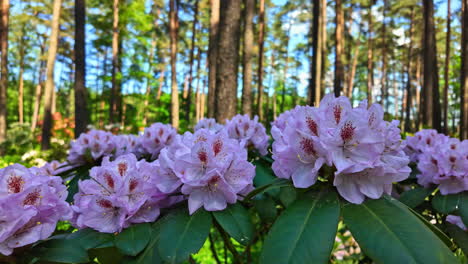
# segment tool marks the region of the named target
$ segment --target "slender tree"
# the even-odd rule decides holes
[[[242,113],[251,116],[252,114],[252,69],[253,47],[254,38],[253,35],[253,20],[255,9],[255,0],[244,0],[245,9],[244,24],[244,35],[243,58],[243,80],[242,103]]]
[[[444,133],[448,133],[449,130],[448,125],[448,101],[449,79],[449,70],[450,52],[451,24],[451,17],[450,0],[447,0],[447,29],[445,47],[445,61],[444,74],[443,107],[443,129]]]
[[[215,117],[215,108],[216,106],[215,101],[217,96],[216,93],[217,60],[218,52],[218,39],[220,16],[220,0],[210,0],[210,19],[209,40],[208,59],[209,61],[208,66],[209,70],[208,91],[208,117],[212,118]]]
[[[357,67],[359,57],[360,47],[361,41],[360,41],[362,29],[361,25],[359,28],[359,35],[358,35],[356,43],[352,61],[351,66],[351,70],[349,74],[348,82],[347,87],[347,91],[346,96],[350,98],[352,98],[353,92],[354,83]]]
[[[53,124],[52,115],[52,108],[54,88],[54,68],[58,45],[59,31],[60,30],[59,25],[62,0],[54,0],[53,7],[53,13],[51,27],[51,33],[50,37],[48,53],[47,62],[47,68],[45,88],[44,95],[44,121],[42,129],[42,137],[41,148],[45,150],[50,148],[51,129]]]
[[[468,0],[462,0],[462,39],[461,44],[462,58],[461,85],[461,93],[460,97],[461,101],[461,109],[460,120],[461,118],[460,127],[460,139],[468,139]]]
[[[25,56],[25,48],[26,43],[25,38],[26,33],[25,31],[25,27],[23,26],[21,31],[21,35],[19,41],[19,74],[18,83],[19,81],[18,88],[18,120],[20,124],[23,124],[24,120],[24,78]]]
[[[218,49],[223,52],[218,54],[217,62],[216,83],[216,111],[215,115],[218,122],[223,122],[236,114],[237,98],[237,80],[239,57],[240,24],[241,10],[241,0],[223,0],[221,3],[221,8],[219,32],[219,38]]]
[[[437,54],[435,36],[434,13],[434,7],[433,0],[425,0],[423,1],[424,31],[424,44],[423,48],[424,56],[423,54],[424,64],[424,83],[423,87],[425,91],[424,97],[423,124],[440,131],[441,125],[439,93],[438,80]]]
[[[388,101],[387,96],[388,96],[387,85],[387,45],[386,41],[387,27],[386,21],[387,9],[387,0],[383,0],[383,7],[382,34],[382,61],[381,84],[380,82],[381,90],[381,97],[380,104],[386,109],[386,105],[388,105]]]
[[[152,9],[153,21],[153,25],[151,37],[151,44],[148,59],[148,76],[146,80],[146,90],[145,94],[144,105],[143,124],[146,126],[149,112],[148,109],[150,93],[151,93],[151,80],[150,75],[152,74],[153,70],[153,64],[154,54],[157,44],[157,37],[156,32],[158,20],[160,13],[160,8],[156,6],[156,2],[157,1],[153,0]]]
[[[312,34],[312,53],[311,74],[311,80],[309,84],[309,89],[308,93],[309,97],[308,102],[309,105],[314,105],[318,106],[321,96],[321,80],[322,72],[321,74],[322,66],[322,47],[323,43],[322,39],[323,35],[321,31],[323,29],[322,25],[323,21],[322,12],[321,8],[323,8],[321,4],[322,0],[313,0],[313,11]]]
[[[0,143],[6,139],[7,125],[7,99],[8,77],[8,39],[9,9],[9,0],[1,0],[0,6],[1,10],[0,33],[0,40],[1,62],[0,95]]]
[[[85,43],[85,27],[86,19],[85,12],[86,0],[75,0],[75,71],[75,120],[75,137],[78,137],[81,133],[85,132],[88,124],[88,120],[87,97],[85,77],[86,60]]]
[[[258,84],[257,93],[258,91],[257,100],[257,111],[259,118],[262,122],[264,118],[263,109],[263,67],[264,47],[265,25],[265,0],[260,0],[259,7],[259,22],[258,35],[259,33],[258,42],[259,51],[258,58],[258,69],[257,67],[258,73],[257,72],[258,80]]]
[[[373,30],[372,8],[373,2],[375,0],[370,0],[370,3],[368,9],[368,40],[367,61],[367,99],[369,104],[373,103],[372,102],[373,92],[374,81],[373,72],[373,36],[372,38]]]
[[[109,108],[109,119],[111,123],[117,122],[116,116],[117,111],[118,113],[119,105],[119,101],[118,96],[120,92],[118,83],[119,73],[119,13],[119,0],[113,0],[113,21],[112,44],[112,83],[110,99]]]
[[[335,48],[336,48],[335,57],[335,66],[334,89],[334,94],[338,97],[341,93],[344,80],[344,72],[343,63],[342,58],[343,60],[344,34],[344,14],[342,6],[342,0],[336,0],[335,3],[336,16],[335,39],[336,43]]]
[[[410,115],[412,96],[412,72],[411,74],[412,67],[413,45],[414,23],[414,6],[411,7],[410,20],[410,24],[409,41],[410,39],[408,50],[408,60],[406,68],[406,73],[407,79],[406,88],[405,93],[406,91],[406,99],[405,110],[406,112],[404,128],[405,132],[406,132],[410,131],[411,127]]]
[[[46,63],[43,59],[45,52],[45,45],[46,43],[44,39],[42,39],[40,47],[40,54],[39,59],[37,83],[35,89],[34,97],[33,114],[31,120],[31,131],[34,132],[37,126],[37,123],[39,115],[42,96],[43,92],[42,91],[44,77],[45,73]],[[40,36],[38,33],[38,36],[41,40]]]
[[[198,19],[199,0],[195,0],[194,13],[194,17],[192,25],[192,30],[191,43],[189,69],[188,88],[188,92],[186,104],[185,115],[186,120],[189,121],[190,119],[190,112],[192,97],[192,93],[193,71],[193,67],[195,59],[195,49]]]
[[[178,20],[178,4],[177,0],[170,0],[170,27],[170,39],[171,77],[171,123],[174,128],[178,129],[179,125],[179,97],[177,81],[176,75],[177,75],[176,63],[177,61],[177,39],[179,23]]]

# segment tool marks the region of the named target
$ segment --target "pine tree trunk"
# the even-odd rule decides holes
[[[48,51],[47,66],[47,70],[45,87],[44,96],[44,121],[42,129],[42,138],[41,147],[43,151],[50,148],[51,129],[53,125],[52,114],[52,108],[54,89],[54,68],[58,45],[59,31],[60,30],[59,25],[61,6],[62,0],[54,0],[53,7],[53,14],[51,26],[51,31],[50,42]]]
[[[417,86],[416,91],[415,106],[417,106],[416,114],[415,117],[416,117],[415,130],[418,131],[420,130],[420,124],[422,117],[422,112],[421,93],[422,86],[421,83],[421,61],[419,53],[416,60],[416,80],[418,85]]]
[[[118,56],[119,52],[119,0],[113,0],[113,23],[112,46],[112,85],[110,98],[109,109],[109,119],[111,124],[117,122],[116,116],[119,108],[118,97],[119,93],[118,88],[118,80],[117,80],[119,72],[119,60]]]
[[[197,59],[196,78],[197,79],[196,88],[196,108],[195,106],[196,114],[196,122],[198,122],[201,118],[201,93],[203,92],[200,92],[200,83],[201,75],[200,77],[201,65],[202,55],[202,51],[200,47],[198,47],[197,50],[198,50]]]
[[[322,72],[321,74],[322,66],[322,47],[323,43],[322,39],[323,35],[322,32],[323,26],[322,28],[323,19],[322,15],[321,4],[322,0],[314,0],[313,5],[312,46],[313,54],[311,66],[311,80],[309,84],[308,99],[308,104],[318,106],[321,96],[321,80]]]
[[[23,124],[24,120],[24,70],[25,48],[25,33],[24,27],[23,27],[19,43],[19,68],[20,66],[19,72],[19,76],[18,80],[19,84],[18,89],[18,112],[19,120],[18,120],[20,124]]]
[[[37,82],[37,84],[35,88],[34,98],[33,113],[31,120],[31,132],[34,132],[37,126],[37,122],[39,118],[39,114],[40,110],[42,95],[42,89],[45,71],[45,61],[41,59],[44,55],[45,51],[45,41],[43,41],[40,47],[39,66]]]
[[[292,21],[288,21],[288,27],[286,35],[286,44],[285,63],[284,67],[283,76],[282,97],[280,108],[280,111],[283,112],[285,111],[286,101],[286,92],[288,84],[287,80],[288,80],[289,59],[289,51],[290,35],[292,23]]]
[[[408,53],[408,60],[406,70],[407,81],[406,86],[406,102],[405,107],[406,114],[405,118],[404,131],[408,133],[411,129],[410,117],[410,113],[412,97],[412,54],[413,45],[414,23],[414,7],[411,7],[409,40],[410,40],[409,44]]]
[[[86,74],[85,72],[86,64],[85,41],[85,26],[86,20],[85,16],[86,10],[85,6],[86,4],[85,0],[75,0],[75,20],[76,24],[75,31],[75,98],[75,136],[76,138],[87,129],[89,115],[87,107],[87,96],[85,78]]]
[[[424,86],[425,91],[423,119],[423,124],[429,127],[431,127],[439,131],[441,127],[440,104],[439,98],[438,79],[437,55],[435,37],[434,14],[434,9],[433,0],[423,0],[424,12],[423,11],[424,20],[424,44],[423,48],[424,52]]]
[[[242,102],[242,113],[251,116],[252,114],[252,69],[253,47],[253,43],[254,39],[253,34],[253,20],[255,8],[255,0],[244,0],[245,9],[244,24],[244,34],[243,57],[243,79]]]
[[[194,18],[192,26],[191,46],[190,55],[189,69],[188,90],[188,94],[186,98],[186,100],[185,117],[188,122],[190,122],[190,113],[192,97],[192,90],[193,72],[193,68],[195,52],[196,36],[197,31],[198,17],[199,1],[195,0]]]
[[[6,139],[7,125],[7,99],[8,77],[8,36],[9,28],[8,30],[9,18],[9,0],[1,0],[0,6],[1,10],[0,35],[1,66],[0,93],[0,143]]]
[[[263,68],[264,46],[265,24],[265,0],[260,0],[259,9],[259,32],[258,45],[259,49],[258,62],[258,79],[257,111],[260,121],[264,121],[263,100],[264,95],[263,88],[263,73],[264,69]]]
[[[343,64],[342,57],[343,59],[344,35],[344,13],[342,7],[342,0],[336,0],[335,4],[336,12],[336,18],[335,39],[336,43],[335,64],[334,92],[336,97],[340,96],[344,80],[344,73]]]
[[[387,109],[388,101],[388,93],[386,84],[387,80],[387,58],[386,29],[386,18],[387,4],[387,0],[383,0],[383,10],[382,31],[382,70],[381,75],[382,73],[381,82],[381,98],[380,103],[384,109],[385,110]]]
[[[161,69],[160,74],[158,86],[158,88],[156,100],[159,101],[161,97],[163,84],[164,84],[165,70],[166,65],[163,65]]]
[[[447,28],[445,56],[444,79],[444,87],[443,102],[444,100],[443,109],[443,132],[447,134],[449,132],[448,121],[448,101],[449,79],[449,71],[450,51],[450,47],[451,29],[450,24],[451,26],[451,19],[450,0],[447,0]]]
[[[320,4],[321,10],[321,24],[322,46],[322,55],[321,74],[320,91],[320,95],[324,95],[325,93],[325,81],[327,58],[328,54],[327,39],[327,0],[320,0],[321,2],[321,6]],[[316,98],[316,102],[320,102],[321,98],[317,97]]]
[[[179,27],[178,20],[178,5],[177,0],[170,0],[170,38],[171,76],[171,122],[173,127],[177,129],[179,128],[179,97],[177,81],[176,75],[177,73],[176,67],[177,57],[177,45],[178,25]]]
[[[372,8],[372,4],[370,4],[368,10],[368,41],[367,62],[367,98],[369,106],[372,102],[373,94],[373,87],[374,83],[373,76],[373,40],[372,36],[373,32]]]
[[[461,58],[462,62],[461,81],[461,92],[460,99],[461,97],[460,132],[460,140],[468,139],[468,0],[462,0],[462,37],[461,46],[462,54]]]
[[[223,122],[227,119],[229,119],[235,115],[237,111],[237,81],[239,58],[240,23],[241,9],[241,0],[223,0],[221,3],[218,50],[223,52],[218,54],[217,62],[216,83],[216,111],[215,115],[218,122]]]
[[[209,63],[208,67],[209,69],[208,92],[208,117],[211,118],[215,117],[215,108],[216,106],[215,101],[217,96],[216,94],[217,62],[218,50],[218,46],[220,14],[220,0],[210,0],[210,7],[211,5],[210,14],[210,21],[209,40],[208,59]]]

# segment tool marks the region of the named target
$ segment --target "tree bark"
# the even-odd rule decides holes
[[[0,94],[0,143],[6,139],[7,127],[7,99],[8,77],[8,36],[9,28],[8,30],[9,18],[9,0],[2,0],[0,5],[1,11],[0,34],[1,65]]]
[[[263,69],[264,46],[265,24],[265,0],[260,0],[259,9],[259,34],[258,45],[259,49],[258,62],[258,80],[257,111],[260,121],[263,121],[264,117],[263,104],[263,98],[264,94],[263,89]]]
[[[280,111],[283,112],[285,111],[286,96],[287,82],[288,78],[289,60],[289,52],[290,34],[292,25],[292,21],[288,21],[288,27],[286,35],[286,43],[285,64],[283,74],[283,80],[282,93],[281,97],[282,97],[280,108]]]
[[[75,95],[75,138],[79,137],[81,133],[85,132],[87,128],[89,115],[87,107],[87,96],[85,78],[86,74],[85,70],[86,66],[85,37],[86,9],[86,0],[75,0],[75,20],[76,24],[75,29]]]
[[[216,93],[217,64],[219,31],[220,9],[220,0],[210,0],[210,7],[211,5],[210,14],[210,19],[209,42],[208,59],[209,63],[208,66],[209,70],[208,91],[208,118],[215,118],[215,111],[216,103],[215,105]]]
[[[37,84],[35,88],[35,94],[34,98],[33,113],[31,121],[31,132],[34,132],[37,126],[37,123],[39,115],[42,96],[42,87],[44,78],[45,70],[45,61],[42,59],[45,53],[45,42],[44,40],[41,44],[40,48],[39,65],[38,76],[38,80]]]
[[[461,109],[460,120],[461,118],[460,127],[460,140],[468,139],[468,0],[462,0],[462,37],[461,46],[462,54],[461,58],[462,62],[461,81],[461,96],[460,94],[461,102]]]
[[[176,76],[177,72],[176,66],[177,58],[177,45],[178,25],[179,27],[178,18],[178,4],[177,0],[170,0],[170,38],[171,76],[171,123],[174,128],[178,129],[179,125],[179,98],[177,80]]]
[[[368,105],[372,104],[373,90],[374,83],[373,70],[373,41],[372,34],[373,30],[372,9],[372,0],[371,3],[368,8],[368,41],[367,62],[367,95]]]
[[[443,99],[444,103],[443,108],[443,132],[447,134],[449,132],[448,121],[448,101],[449,79],[449,71],[450,51],[450,47],[451,29],[450,24],[451,26],[451,19],[450,0],[447,0],[447,29],[445,53],[445,57],[444,78],[444,92]]]
[[[157,101],[159,101],[161,97],[163,84],[164,84],[165,70],[166,66],[164,64],[161,69],[160,74],[158,86],[157,97]]]
[[[410,117],[410,113],[412,97],[412,57],[413,42],[414,26],[414,7],[415,6],[411,7],[410,24],[410,32],[409,39],[410,39],[408,51],[408,60],[406,70],[407,79],[406,88],[406,105],[405,103],[406,108],[405,109],[406,113],[404,125],[404,131],[408,133],[411,129]]]
[[[424,44],[423,48],[424,54],[424,86],[425,92],[423,118],[423,124],[429,127],[431,127],[439,131],[441,130],[441,123],[439,94],[438,83],[438,78],[437,55],[435,37],[434,14],[434,10],[433,0],[425,0],[423,3],[424,10],[423,14],[424,18]]]
[[[383,10],[382,31],[382,73],[381,82],[381,98],[380,103],[384,109],[385,110],[387,109],[388,101],[388,93],[386,84],[387,80],[387,52],[386,35],[387,33],[386,24],[387,0],[383,0]]]
[[[328,53],[327,40],[327,0],[320,0],[321,2],[321,24],[322,46],[322,56],[321,73],[320,90],[320,94],[322,97],[325,93],[325,83],[326,65]],[[321,97],[316,97],[316,102],[320,102]]]
[[[313,54],[311,66],[311,80],[309,84],[309,88],[308,95],[309,95],[308,104],[318,106],[321,96],[321,87],[322,53],[323,46],[322,36],[323,38],[322,29],[323,29],[322,25],[323,21],[322,12],[321,8],[323,8],[321,4],[322,0],[313,0],[313,5],[312,46]]]
[[[61,7],[62,0],[54,0],[53,7],[53,14],[51,26],[51,32],[49,48],[48,52],[47,65],[47,70],[45,87],[44,96],[44,121],[42,129],[42,138],[41,147],[43,151],[50,148],[51,129],[53,125],[52,114],[52,108],[54,88],[54,68],[58,45],[59,31],[60,30],[59,26]]]
[[[119,101],[118,96],[120,92],[118,91],[119,87],[118,83],[119,65],[119,60],[118,56],[119,52],[119,0],[113,0],[113,23],[112,46],[112,85],[110,98],[109,109],[109,117],[110,123],[116,123],[116,114],[118,110]]]
[[[254,38],[253,35],[253,20],[255,8],[255,0],[244,0],[245,7],[244,28],[244,35],[243,58],[243,80],[242,103],[242,113],[251,116],[252,114],[252,69],[253,47]]]
[[[223,52],[218,55],[217,62],[216,85],[216,111],[215,115],[218,122],[223,122],[236,114],[237,98],[237,79],[239,59],[240,20],[241,10],[241,0],[223,0],[221,3],[221,8],[219,32],[219,38],[218,49]]]
[[[199,1],[195,0],[194,17],[193,23],[192,26],[191,47],[190,54],[190,61],[189,72],[188,93],[186,102],[185,117],[187,121],[190,121],[190,112],[192,97],[192,90],[193,72],[193,68],[195,52],[196,37],[197,29],[196,27],[198,23],[198,17]]]
[[[334,93],[336,97],[340,96],[344,80],[344,71],[342,57],[343,59],[344,33],[344,13],[342,7],[342,0],[336,0],[335,4],[336,14],[335,40],[336,42],[335,64]]]
[[[22,29],[21,36],[19,42],[19,67],[20,67],[19,71],[19,75],[18,100],[18,115],[19,119],[18,120],[20,124],[23,124],[24,120],[24,70],[25,48],[25,32],[26,34],[24,27]]]

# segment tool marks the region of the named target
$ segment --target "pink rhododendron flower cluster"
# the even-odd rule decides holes
[[[255,173],[255,168],[247,159],[247,152],[237,140],[229,138],[225,130],[216,133],[207,129],[200,129],[193,133],[187,132],[182,136],[177,137],[174,144],[162,150],[158,160],[155,179],[158,189],[167,194],[179,192],[187,196],[190,214],[192,214],[202,206],[209,211],[224,210],[228,204],[236,203],[239,194],[244,194],[251,190]]]
[[[194,130],[195,131],[202,129],[207,129],[211,131],[218,132],[224,128],[224,126],[216,122],[217,121],[213,118],[203,118],[195,125]]]
[[[109,132],[98,130],[91,130],[86,133],[82,133],[78,138],[70,143],[70,149],[68,157],[68,163],[75,165],[80,165],[93,162],[102,158],[106,156],[111,156],[115,154],[116,150],[116,145],[114,139],[114,135]]]
[[[317,180],[319,171],[323,165],[334,166],[336,170],[333,183],[342,197],[353,203],[362,203],[366,197],[377,199],[385,193],[390,194],[393,182],[404,180],[409,176],[410,170],[408,166],[409,160],[404,152],[397,121],[387,122],[383,120],[383,110],[380,105],[374,104],[368,107],[367,102],[363,100],[356,109],[351,106],[349,99],[343,96],[336,98],[332,94],[328,94],[322,100],[319,107],[299,106],[280,115],[276,121],[272,123],[273,149],[273,170],[278,177],[291,179],[297,188],[306,188],[314,184]]]
[[[462,192],[468,189],[468,140],[460,141],[455,138],[451,138],[443,134],[439,134],[434,130],[421,130],[412,137],[406,138],[407,146],[405,150],[411,157],[412,161],[417,161],[417,167],[420,173],[417,175],[418,183],[423,186],[427,187],[432,184],[438,185],[440,191],[443,195]]]
[[[39,168],[29,169],[19,164],[15,164],[0,170],[0,253],[4,255],[10,255],[14,248],[21,247],[47,238],[54,232],[56,225],[59,220],[67,220],[71,218],[72,212],[68,204],[65,200],[68,193],[66,188],[63,184],[61,178],[43,172],[50,168],[38,169]]]
[[[232,120],[227,120],[225,128],[230,138],[237,139],[240,143],[246,147],[252,146],[258,150],[261,155],[265,155],[268,153],[267,150],[269,137],[266,133],[266,129],[262,124],[258,122],[258,116],[255,116],[252,120],[247,114],[243,115],[238,114],[231,119]]]
[[[79,182],[79,191],[74,197],[74,204],[72,208],[74,212],[73,223],[79,228],[89,227],[97,230],[101,232],[110,233],[119,232],[133,223],[152,222],[159,216],[160,208],[163,204],[167,203],[167,196],[158,189],[154,184],[154,180],[156,168],[154,163],[150,163],[144,160],[138,161],[134,154],[127,154],[117,157],[114,161],[110,161],[108,157],[104,158],[101,166],[93,167],[90,172],[91,179],[85,180]]]
[[[171,125],[159,123],[154,123],[149,127],[145,128],[143,135],[139,136],[137,140],[138,144],[138,153],[144,156],[148,156],[152,161],[158,158],[160,152],[163,148],[172,144],[177,134],[177,132]]]

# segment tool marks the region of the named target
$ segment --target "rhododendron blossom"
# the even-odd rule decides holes
[[[211,131],[218,132],[224,128],[224,126],[216,122],[217,121],[213,118],[203,118],[195,125],[194,130],[195,131],[202,129],[207,129]]]
[[[460,141],[455,138],[451,138],[443,134],[439,134],[434,130],[421,130],[412,137],[408,137],[406,141],[407,145],[405,151],[411,156],[413,161],[418,161],[417,166],[420,173],[417,175],[418,183],[425,187],[435,184],[439,187],[440,191],[443,195],[462,192],[468,190],[468,140]]]
[[[227,120],[225,128],[230,138],[237,139],[240,143],[246,147],[252,146],[258,150],[261,155],[265,155],[268,153],[267,150],[269,137],[266,133],[266,129],[262,124],[258,122],[258,116],[255,116],[252,120],[247,114],[243,115],[238,114],[231,119],[232,120]]]
[[[158,123],[154,123],[149,127],[145,128],[144,133],[138,137],[137,141],[139,153],[144,156],[148,156],[152,161],[158,158],[160,152],[163,148],[172,144],[177,134],[176,130],[170,125],[166,124]]]
[[[456,225],[460,228],[465,231],[468,231],[468,229],[463,222],[461,216],[449,215],[446,217],[446,221],[452,224]]]
[[[73,223],[79,228],[89,227],[102,232],[110,233],[119,232],[133,223],[148,222],[154,221],[159,215],[159,211],[161,204],[168,197],[156,187],[153,180],[155,169],[155,164],[144,161],[146,160],[137,161],[136,157],[132,154],[128,154],[117,157],[114,161],[110,161],[108,157],[104,158],[101,166],[92,168],[90,172],[91,179],[79,182],[79,191],[74,197],[74,204],[72,208],[75,214],[74,215]]]
[[[238,141],[230,138],[224,130],[216,133],[207,129],[199,129],[194,133],[186,132],[181,138],[175,139],[177,143],[162,150],[157,162],[156,181],[160,190],[169,193],[179,190],[188,197],[190,215],[203,206],[207,211],[216,211],[225,209],[228,203],[236,203],[239,194],[244,194],[246,190],[250,190],[255,172],[254,166],[247,161],[247,152]]]
[[[285,178],[291,178],[295,187],[306,188],[314,184],[317,180],[321,167],[325,164],[336,168],[333,184],[344,198],[353,203],[362,203],[366,197],[377,199],[385,193],[390,194],[393,182],[404,180],[409,176],[410,170],[408,166],[409,160],[403,151],[404,144],[402,144],[397,122],[384,122],[383,117],[383,111],[380,105],[374,104],[369,107],[366,101],[362,101],[357,108],[352,108],[348,98],[342,96],[335,98],[332,94],[328,94],[321,100],[320,107],[300,106],[279,116],[277,120],[272,123],[273,149],[273,170],[278,177]]]
[[[106,156],[111,156],[115,154],[116,149],[116,145],[114,141],[114,136],[109,132],[98,130],[91,130],[86,133],[82,133],[78,138],[70,143],[71,148],[70,149],[68,157],[68,162],[73,165],[80,165],[88,163],[92,163]]]
[[[43,173],[44,170],[35,169],[33,170],[18,164],[15,164],[0,170],[0,253],[4,255],[10,255],[14,248],[21,247],[49,237],[55,229],[56,225],[59,220],[67,220],[71,218],[72,214],[69,205],[65,201],[68,193],[66,188],[63,184],[61,178]]]

